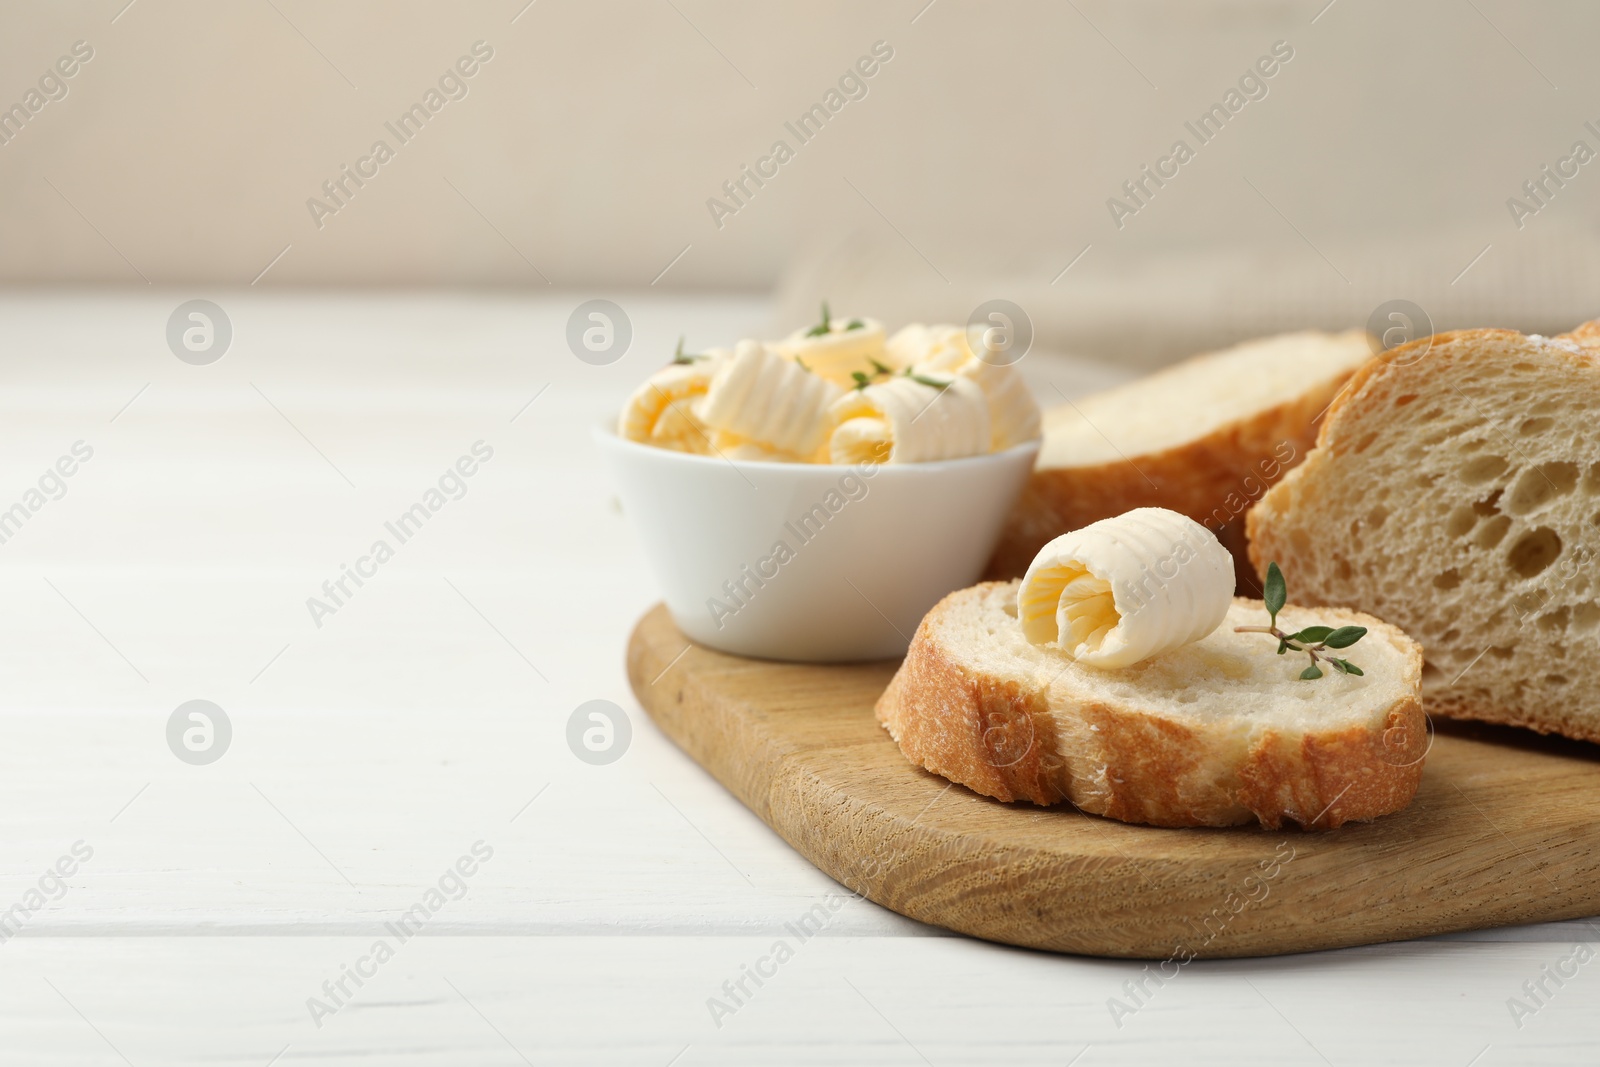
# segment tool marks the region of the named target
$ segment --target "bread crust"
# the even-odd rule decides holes
[[[1274,830],[1292,822],[1306,829],[1331,829],[1350,821],[1366,821],[1403,809],[1417,792],[1428,744],[1426,718],[1415,694],[1388,707],[1382,731],[1351,727],[1290,736],[1266,729],[1239,754],[1224,736],[1135,708],[1088,700],[1069,708],[1049,708],[1045,687],[1022,687],[1010,680],[969,672],[952,649],[944,648],[935,629],[941,613],[955,610],[962,598],[981,596],[1001,583],[987,583],[946,596],[919,625],[903,664],[876,705],[876,716],[912,762],[996,800],[1050,805],[1066,801],[1087,812],[1124,821],[1171,827],[1240,825],[1255,822]],[[1329,623],[1365,625],[1408,650],[1408,676],[1420,677],[1422,651],[1395,628],[1358,612],[1331,610]],[[1086,726],[1075,736],[1092,740],[1093,750],[1071,751],[1057,729],[1057,716],[1073,716]]]
[[[1311,449],[1316,437],[1316,421],[1350,376],[1340,375],[1310,386],[1304,393],[1176,447],[1094,466],[1036,469],[1008,520],[984,578],[1002,580],[1021,576],[1042,546],[1057,535],[1138,507],[1155,506],[1179,512],[1215,530],[1230,525],[1239,533],[1222,539],[1235,555],[1239,589],[1259,588],[1244,547],[1242,524],[1245,510]]]
[[[1460,693],[1452,693],[1446,688],[1427,693],[1428,709],[1444,718],[1465,719],[1529,729],[1541,734],[1566,737],[1575,740],[1600,743],[1600,729],[1568,718],[1556,723],[1545,717],[1523,710],[1497,707]]]
[[[1588,348],[1600,348],[1600,318],[1582,324],[1565,334],[1561,335],[1559,339],[1568,340]]]
[[[914,763],[973,790],[1006,802],[1025,800],[1047,805],[1070,799],[1060,788],[1059,762],[1050,758],[1057,748],[1054,721],[1042,693],[1029,691],[1011,681],[970,676],[927,637],[928,623],[925,618],[909,648],[906,658],[875,707],[876,715]]]

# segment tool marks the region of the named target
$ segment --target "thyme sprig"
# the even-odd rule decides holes
[[[681,334],[674,352],[672,364],[688,364],[709,358],[707,354],[685,353],[683,350],[685,338]]]
[[[803,336],[808,337],[816,337],[828,335],[833,329],[830,310],[827,302],[822,300],[820,321],[809,329]],[[848,321],[845,327],[847,331],[865,328],[865,322],[857,317]]]
[[[1235,626],[1235,632],[1264,633],[1276,637],[1280,643],[1276,654],[1282,655],[1291,650],[1306,653],[1311,662],[1299,677],[1303,680],[1312,680],[1323,677],[1324,672],[1318,664],[1324,662],[1339,673],[1358,676],[1364,673],[1359,667],[1345,659],[1328,655],[1326,651],[1348,648],[1367,634],[1367,628],[1358,626],[1343,626],[1336,628],[1320,625],[1306,627],[1293,633],[1286,633],[1277,626],[1277,616],[1287,603],[1286,582],[1276,562],[1269,562],[1262,598],[1269,613],[1269,626]]]
[[[827,301],[823,300],[821,304],[821,317],[820,322],[807,331],[804,336],[810,337],[824,336],[832,331],[830,310]]]
[[[933,378],[913,372],[913,368],[908,366],[902,374],[916,382],[936,389],[942,392],[952,384],[952,380],[942,380]]]
[[[861,371],[852,371],[852,378],[855,382],[854,389],[859,392],[875,382],[878,378],[892,375],[892,370],[877,360],[869,357],[869,361],[874,369],[871,375]]]

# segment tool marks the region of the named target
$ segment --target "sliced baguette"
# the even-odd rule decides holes
[[[1600,660],[1590,653],[1600,629],[1600,420],[1600,323],[1590,323],[1559,339],[1528,337],[1513,331],[1480,329],[1444,334],[1395,349],[1360,372],[1329,411],[1315,451],[1248,514],[1250,552],[1258,567],[1275,559],[1284,570],[1292,597],[1301,602],[1345,605],[1381,616],[1418,638],[1427,652],[1424,686],[1429,712],[1517,725],[1600,742]]]
[[[1262,602],[1236,598],[1222,627],[1202,640],[1123,669],[1101,670],[1076,664],[1057,648],[1028,643],[1015,616],[1016,583],[984,583],[946,596],[922,621],[900,668],[876,706],[877,717],[913,763],[999,801],[1067,802],[1096,815],[1162,826],[1223,826],[1256,822],[1273,829],[1291,821],[1307,828],[1329,828],[1398,811],[1410,801],[1418,786],[1428,742],[1418,691],[1422,657],[1416,644],[1394,627],[1351,611],[1287,607],[1278,618],[1290,630],[1313,624],[1367,626],[1370,632],[1347,655],[1365,674],[1300,680],[1304,656],[1276,655],[1276,642],[1267,635],[1234,633],[1235,625],[1263,625],[1267,618]]]
[[[1020,577],[1042,545],[1062,533],[1143,506],[1161,506],[1184,514],[1211,528],[1235,555],[1240,590],[1258,590],[1244,551],[1243,512],[1313,445],[1315,420],[1355,369],[1372,355],[1365,332],[1335,333],[1301,332],[1263,339],[1190,359],[1132,383],[1050,409],[1044,413],[1044,441],[1035,472],[1011,516],[986,574],[993,578]]]

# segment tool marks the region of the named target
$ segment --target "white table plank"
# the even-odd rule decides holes
[[[1600,1043],[1600,1018],[1592,1009],[1592,976],[1577,978],[1517,1029],[1503,1001],[1554,956],[1545,946],[1425,943],[1327,953],[1313,959],[1193,963],[1148,996],[1119,1026],[1106,1005],[1141,973],[1137,963],[1065,959],[953,938],[865,939],[827,934],[802,942],[787,934],[793,954],[736,1002],[724,988],[773,951],[774,937],[417,937],[395,946],[392,959],[362,968],[376,974],[337,1003],[321,988],[373,950],[367,937],[51,938],[13,941],[0,980],[0,1032],[42,1064],[122,1064],[107,1040],[133,1064],[267,1063],[288,1046],[278,1063],[509,1064],[522,1063],[700,1065],[868,1063],[962,1065],[1044,1065],[1416,1063],[1451,1067],[1574,1063]],[[316,1025],[308,997],[336,1010]],[[731,1014],[707,1006],[715,997]]]

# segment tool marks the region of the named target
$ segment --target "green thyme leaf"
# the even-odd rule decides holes
[[[1285,654],[1288,648],[1287,642],[1285,640],[1280,638],[1277,654],[1281,655]]]
[[[1323,677],[1323,672],[1313,663],[1304,670],[1299,677],[1303,680],[1311,680]]]
[[[1264,602],[1275,626],[1277,615],[1286,604],[1286,584],[1281,571],[1276,562],[1269,562],[1264,588]]]
[[[854,388],[862,391],[878,377],[892,375],[892,370],[877,360],[869,357],[868,361],[874,369],[872,375],[859,371],[852,371],[851,375],[856,384]]]
[[[811,374],[811,368],[804,363],[803,359],[796,355],[794,362],[804,371]]]
[[[696,354],[686,353],[683,351],[684,341],[684,336],[679,337],[674,353],[673,364],[688,364],[698,360],[702,360],[709,357],[704,354]]]
[[[1343,626],[1331,632],[1324,641],[1327,647],[1334,648],[1345,648],[1354,644],[1367,634],[1367,628],[1356,626]]]
[[[831,332],[831,319],[830,312],[827,302],[823,301],[821,305],[821,319],[819,323],[811,328],[804,336],[809,337],[823,336]]]
[[[850,330],[863,329],[865,324],[860,318],[850,320],[847,324],[846,331]]]
[[[1343,670],[1348,674],[1360,676],[1365,674],[1360,668],[1346,660],[1336,660],[1335,662],[1341,665]]]
[[[1325,641],[1334,631],[1332,627],[1318,625],[1309,627],[1290,635],[1290,640],[1296,640],[1304,644],[1310,644]]]
[[[909,373],[909,368],[907,376],[914,381],[941,391],[949,387],[953,383],[950,381],[943,381],[922,375]]]

